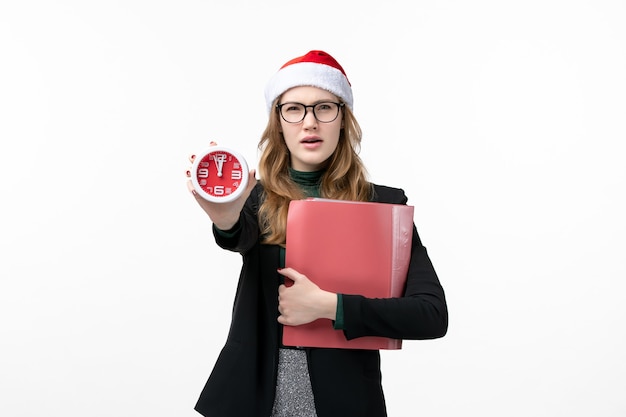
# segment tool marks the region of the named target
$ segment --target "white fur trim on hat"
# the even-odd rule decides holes
[[[344,74],[340,70],[329,65],[312,62],[299,62],[287,66],[278,71],[270,80],[265,90],[265,96],[268,113],[271,112],[272,103],[278,97],[286,91],[291,88],[299,86],[311,86],[320,88],[328,91],[342,99],[351,110],[353,107],[353,99],[352,90],[348,80]]]

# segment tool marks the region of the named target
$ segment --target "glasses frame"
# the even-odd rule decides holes
[[[341,109],[345,106],[345,103],[340,102],[328,101],[322,101],[312,105],[306,105],[302,103],[296,102],[287,102],[279,104],[276,104],[276,108],[280,116],[286,123],[295,124],[301,123],[306,117],[308,112],[308,108],[311,108],[311,111],[315,119],[320,123],[330,123],[334,122],[337,118]],[[329,121],[321,121],[317,116],[315,112],[315,107],[321,104],[326,104],[324,103],[329,103],[337,105],[337,113],[333,119]],[[282,112],[282,107],[288,104],[296,104],[304,107],[304,113],[302,118],[298,121],[294,122],[286,120]]]

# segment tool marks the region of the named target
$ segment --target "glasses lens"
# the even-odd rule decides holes
[[[305,113],[305,109],[304,105],[297,103],[284,103],[280,108],[281,115],[286,122],[292,123],[296,123],[301,121],[304,117]]]
[[[318,121],[325,123],[331,122],[336,119],[338,115],[339,107],[336,103],[330,102],[322,102],[315,105],[314,110],[314,114]]]

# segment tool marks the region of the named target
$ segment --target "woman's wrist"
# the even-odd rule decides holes
[[[232,222],[223,222],[225,221],[218,222],[214,221],[213,223],[218,230],[226,232],[232,231],[238,224],[238,218],[236,221]]]
[[[324,291],[323,307],[323,317],[334,321],[336,319],[337,307],[337,294],[335,293]]]

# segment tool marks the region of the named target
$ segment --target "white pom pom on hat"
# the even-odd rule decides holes
[[[348,107],[353,110],[353,98],[351,85],[343,68],[333,57],[324,51],[313,50],[302,56],[293,59],[284,64],[270,80],[265,89],[265,96],[268,113],[270,112],[274,100],[290,88],[301,86],[311,86],[320,88],[328,91],[342,99]]]

